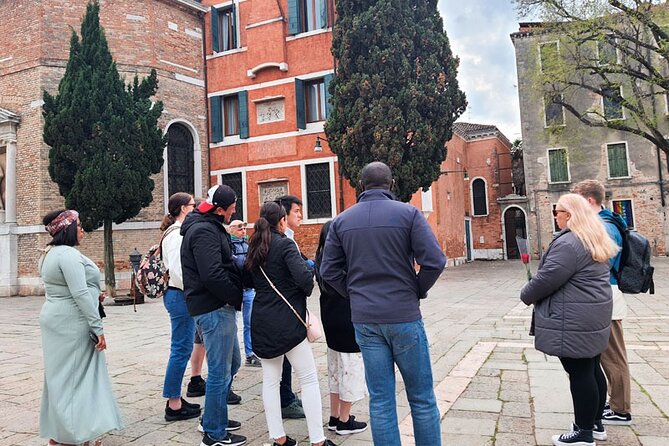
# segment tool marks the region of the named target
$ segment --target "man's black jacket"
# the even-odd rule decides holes
[[[242,299],[242,284],[241,271],[234,265],[232,257],[232,249],[230,237],[223,225],[223,217],[212,213],[201,214],[196,210],[188,215],[182,225],[181,232],[183,239],[181,249],[181,258],[185,297],[189,313],[194,316],[210,312],[229,304],[240,310]]]

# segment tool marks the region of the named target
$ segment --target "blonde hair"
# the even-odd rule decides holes
[[[581,195],[571,193],[561,196],[557,205],[563,208],[570,214],[570,218],[567,222],[567,226],[583,244],[592,257],[597,262],[606,262],[618,252],[619,248],[609,235],[602,220],[597,213],[589,204],[587,200]]]

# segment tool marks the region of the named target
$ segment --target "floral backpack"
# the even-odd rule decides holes
[[[163,234],[158,244],[151,246],[139,265],[136,275],[136,284],[141,293],[150,298],[159,298],[163,297],[168,288],[169,280],[169,272],[163,263],[161,250],[163,240],[169,233],[178,228],[178,226],[170,226]]]

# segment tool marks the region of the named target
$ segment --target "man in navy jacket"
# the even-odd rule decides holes
[[[370,418],[374,445],[401,444],[396,410],[388,410],[396,407],[394,364],[397,364],[404,381],[413,421],[416,446],[437,446],[441,444],[440,417],[434,392],[429,348],[419,307],[420,299],[424,298],[443,270],[446,259],[427,221],[418,209],[411,205],[397,201],[390,190],[394,181],[389,167],[382,162],[373,162],[364,167],[361,176],[361,186],[364,191],[358,198],[358,203],[335,218],[331,225],[326,242],[320,272],[323,279],[341,294],[350,296],[352,320],[365,365],[366,380],[370,396]],[[417,274],[414,261],[421,266]]]

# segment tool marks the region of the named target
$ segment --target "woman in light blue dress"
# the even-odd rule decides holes
[[[102,444],[98,437],[114,430],[124,428],[121,416],[113,394],[104,354],[106,343],[98,307],[100,293],[100,271],[93,262],[76,249],[84,234],[76,210],[58,210],[47,214],[43,220],[46,230],[53,238],[40,262],[40,273],[45,286],[46,299],[39,317],[42,339],[44,363],[44,382],[40,418],[40,437],[49,438],[49,445]]]

